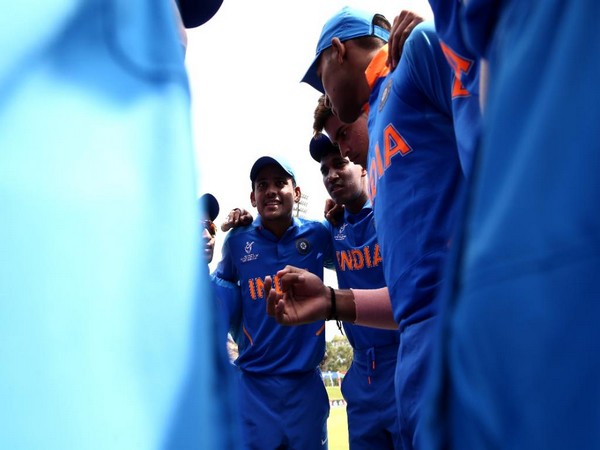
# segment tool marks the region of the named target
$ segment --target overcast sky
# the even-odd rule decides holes
[[[245,208],[256,214],[249,201],[251,186],[248,173],[255,160],[262,155],[284,155],[291,164],[302,192],[309,196],[308,218],[321,220],[326,193],[319,171],[319,165],[308,154],[308,145],[312,135],[312,117],[320,93],[300,80],[314,58],[317,40],[324,23],[341,8],[347,5],[384,14],[390,21],[404,9],[413,10],[429,20],[432,16],[427,0],[408,0],[398,1],[364,0],[351,2],[334,0],[304,0],[300,2],[269,0],[224,0],[220,10],[208,23],[188,31],[188,46],[186,60],[191,86],[197,164],[199,179],[198,193],[212,192],[220,202],[221,212],[216,222],[220,224],[229,210],[235,207]],[[213,268],[220,258],[220,248],[224,235],[219,232]],[[326,275],[327,284],[335,284],[335,274]]]

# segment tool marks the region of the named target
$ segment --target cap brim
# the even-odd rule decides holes
[[[179,11],[185,28],[195,28],[205,23],[214,16],[221,6],[223,0],[178,0]]]
[[[305,74],[301,81],[308,84],[320,92],[324,94],[324,88],[321,81],[319,76],[317,74],[317,70],[318,62],[320,54],[315,57],[313,62]]]

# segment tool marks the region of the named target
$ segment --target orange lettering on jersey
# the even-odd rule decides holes
[[[248,280],[248,284],[250,295],[250,296],[253,300],[257,300],[256,286],[255,285],[254,280],[250,279]]]
[[[376,143],[375,150],[375,154],[377,166],[376,165],[377,169],[378,178],[382,176],[384,171],[381,159],[380,151],[379,147],[379,143]]]
[[[257,293],[257,298],[263,298],[264,296],[264,280],[261,278],[255,278],[255,281]]]
[[[373,265],[376,266],[382,263],[382,258],[380,252],[380,247],[378,243],[375,247],[373,257]]]
[[[364,259],[363,254],[360,250],[354,249],[353,248],[351,252],[352,256],[353,266],[353,270],[359,270],[363,268],[364,266]]]
[[[265,298],[264,279],[259,277],[253,279],[249,279],[248,283],[250,295],[253,300],[256,300],[260,298]],[[277,276],[272,276],[273,286],[277,293],[281,294],[281,287],[279,279]]]
[[[369,268],[378,266],[382,260],[379,250],[379,245],[376,244],[372,254],[369,246],[365,246],[361,249],[352,249],[336,251],[336,255],[338,264],[338,269],[342,271],[351,270],[349,271],[360,270],[364,268]]]
[[[470,96],[470,92],[465,88],[461,80],[463,74],[468,74],[473,64],[473,61],[458,54],[447,45],[440,41],[441,48],[446,58],[454,72],[454,79],[452,93],[452,98]]]
[[[343,271],[347,270],[352,270],[352,260],[351,256],[344,251],[337,251],[336,254],[338,262],[338,267]]]
[[[384,152],[385,170],[389,167],[392,157],[399,152],[403,156],[412,151],[411,147],[406,142],[399,132],[395,129],[393,125],[389,124],[384,130],[383,134],[384,144]]]
[[[369,251],[369,246],[365,246],[363,249],[367,267],[371,267],[372,265],[371,259]]]
[[[375,164],[375,160],[376,159],[372,158],[369,167],[368,174],[369,174],[368,178],[369,196],[372,204],[376,196],[376,190],[377,192],[376,185],[377,177]]]

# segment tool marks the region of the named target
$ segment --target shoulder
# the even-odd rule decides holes
[[[438,44],[439,40],[433,21],[424,21],[415,27],[407,39],[404,51],[416,51],[420,48],[427,47]]]
[[[230,230],[225,237],[225,240],[238,239],[242,239],[247,236],[253,235],[255,232],[255,228],[253,224],[245,226],[237,227]]]
[[[305,230],[328,231],[327,221],[321,221],[299,218],[295,219],[297,225],[299,229]]]

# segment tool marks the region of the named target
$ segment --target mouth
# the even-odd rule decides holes
[[[328,190],[330,194],[330,195],[334,195],[339,193],[339,192],[343,191],[344,188],[342,184],[333,184],[332,186],[331,184]]]

